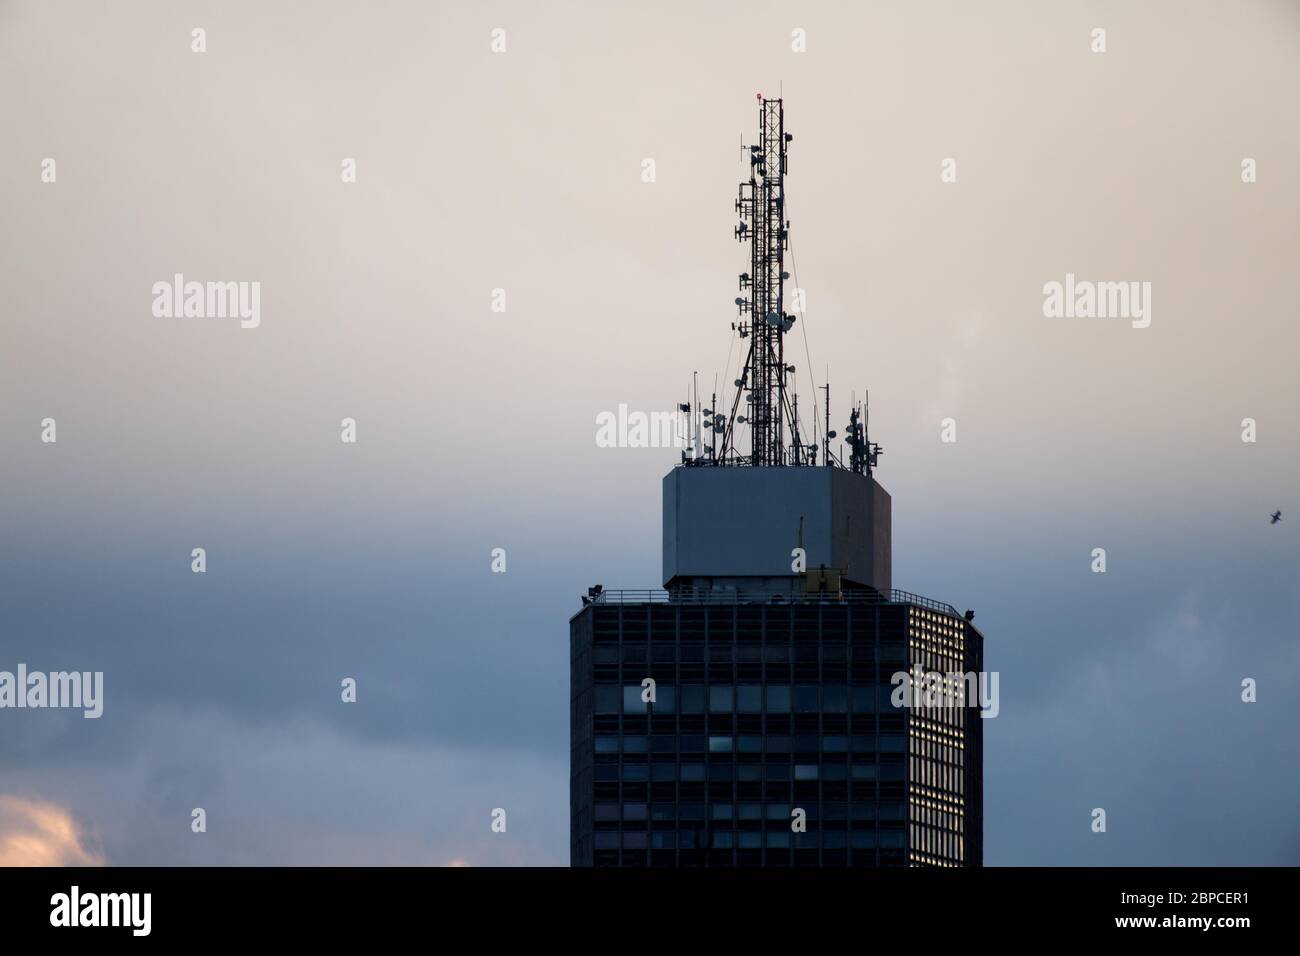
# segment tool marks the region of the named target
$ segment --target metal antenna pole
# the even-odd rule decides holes
[[[747,311],[751,314],[750,333],[754,338],[744,376],[749,388],[748,419],[751,429],[751,453],[749,463],[755,467],[786,464],[786,428],[789,410],[786,398],[786,367],[784,359],[784,335],[794,322],[784,311],[784,253],[788,243],[784,196],[784,176],[787,168],[786,145],[791,138],[784,130],[782,99],[759,99],[759,144],[749,147],[750,177],[740,185],[736,208],[741,220],[736,230],[736,239],[750,242],[750,273],[741,276],[741,291],[750,290],[750,298],[736,300],[741,314]]]

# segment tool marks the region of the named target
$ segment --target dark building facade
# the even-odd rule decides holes
[[[981,634],[951,607],[901,592],[848,591],[781,596],[680,589],[660,592],[602,592],[571,619],[571,863],[582,866],[897,866],[910,865],[977,866],[982,864],[982,732],[977,705],[894,706],[899,673],[977,674],[983,670]],[[654,702],[648,704],[646,679],[654,680]]]

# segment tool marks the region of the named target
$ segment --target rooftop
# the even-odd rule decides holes
[[[814,592],[792,589],[788,591],[767,590],[747,591],[730,588],[699,588],[684,587],[671,589],[640,589],[600,590],[583,598],[584,605],[672,604],[691,605],[726,604],[837,604],[871,605],[878,604],[906,604],[959,618],[964,616],[952,606],[911,592],[893,589],[887,591],[857,590]]]

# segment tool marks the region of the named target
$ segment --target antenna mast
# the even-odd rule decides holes
[[[796,319],[784,311],[784,254],[787,246],[789,223],[785,218],[784,177],[787,169],[786,146],[794,138],[784,130],[782,99],[764,99],[759,95],[759,143],[749,147],[750,178],[740,184],[736,207],[740,220],[734,234],[739,242],[750,242],[751,271],[740,276],[739,289],[751,295],[735,300],[741,317],[749,313],[750,351],[741,379],[748,390],[748,416],[752,445],[748,464],[755,466],[785,465],[793,451],[787,448],[786,427],[794,444],[800,441],[786,389],[787,368],[784,357],[784,337]]]
[[[734,300],[740,320],[732,323],[732,331],[749,344],[743,368],[734,382],[735,391],[728,414],[718,408],[716,390],[701,426],[712,433],[707,455],[701,451],[688,463],[721,466],[817,466],[820,451],[822,466],[847,468],[870,477],[882,449],[867,437],[865,409],[854,402],[846,439],[851,444],[848,465],[831,448],[837,433],[830,428],[830,386],[825,384],[825,421],[817,428],[817,403],[814,386],[813,442],[806,445],[800,431],[798,400],[791,383],[797,369],[784,360],[784,338],[797,319],[784,309],[784,282],[791,277],[783,268],[790,224],[786,217],[784,178],[787,171],[787,145],[794,138],[784,130],[783,99],[766,99],[759,93],[759,144],[741,148],[748,152],[749,179],[740,183],[735,208],[740,220],[734,230],[736,241],[750,243],[750,271],[739,274],[739,296]],[[749,456],[737,453],[736,427],[748,424],[752,438]]]

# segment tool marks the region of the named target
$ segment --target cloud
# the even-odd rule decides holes
[[[0,777],[13,792],[39,793],[77,819],[95,819],[96,846],[116,866],[227,866],[231,865],[510,866],[562,865],[568,860],[569,776],[564,752],[543,756],[504,740],[496,747],[451,748],[410,740],[381,741],[340,731],[320,717],[295,717],[277,726],[215,710],[161,708],[131,725],[129,758],[110,763],[33,766],[23,757],[10,762],[0,753]],[[198,806],[206,810],[207,831],[193,833],[191,813]],[[494,807],[508,811],[508,831],[492,830]],[[333,704],[360,717],[368,696],[355,705]]]
[[[76,820],[64,808],[52,803],[31,800],[0,794],[0,866],[103,866],[106,862],[103,855],[86,847]]]

